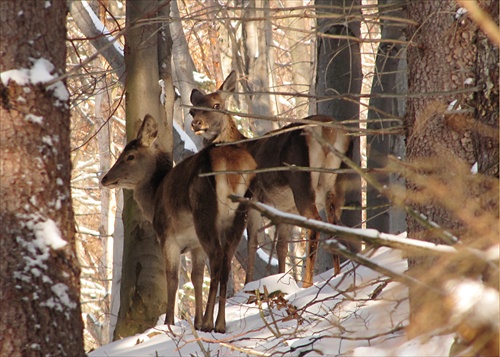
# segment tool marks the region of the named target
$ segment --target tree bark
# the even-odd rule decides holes
[[[76,257],[74,215],[71,202],[70,183],[71,172],[70,149],[70,116],[68,102],[69,96],[64,82],[54,79],[65,72],[67,2],[15,1],[1,1],[0,6],[0,30],[2,34],[0,45],[0,72],[2,72],[0,122],[2,137],[0,141],[1,170],[0,185],[0,282],[1,286],[0,309],[2,316],[0,320],[0,354],[4,356],[52,355],[57,356],[84,356],[83,341],[83,328],[79,298],[80,280],[80,268]]]
[[[418,212],[456,236],[464,244],[485,248],[498,243],[498,93],[498,49],[491,44],[473,21],[456,11],[459,7],[454,0],[442,1],[415,1],[408,3],[408,16],[418,24],[409,28],[408,35],[413,45],[408,47],[409,92],[420,94],[409,98],[406,117],[407,141],[407,158],[414,169],[407,173],[408,202]],[[484,272],[477,272],[470,261],[459,264],[439,261],[426,257],[411,256],[409,260],[410,273],[425,278],[427,284],[442,287],[448,279],[482,275],[484,281],[498,288],[498,274],[493,274],[493,280]],[[414,335],[448,324],[448,314],[442,298],[431,291],[412,289],[410,293],[411,320],[410,333]],[[410,216],[408,222],[408,235],[426,241],[450,243],[449,235],[440,234],[441,230],[428,228]],[[497,22],[499,4],[497,0],[484,0],[478,2]],[[477,162],[482,176],[470,175],[470,168]],[[470,334],[465,340],[466,344],[477,344],[476,336]],[[475,219],[467,220],[463,213],[469,211],[472,204],[477,204],[477,209],[467,212]],[[498,333],[496,333],[496,348],[494,353],[498,354]],[[483,350],[478,355],[492,353]]]

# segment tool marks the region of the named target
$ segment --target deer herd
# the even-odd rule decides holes
[[[101,180],[102,185],[109,188],[125,188],[134,190],[134,196],[146,219],[152,223],[164,256],[167,285],[167,307],[165,324],[173,324],[181,253],[191,252],[192,262],[191,276],[195,297],[195,312],[194,323],[196,330],[226,332],[225,309],[227,287],[232,261],[245,229],[248,229],[248,263],[245,282],[251,282],[258,243],[259,214],[252,210],[248,211],[247,204],[233,202],[229,196],[236,195],[271,205],[282,211],[297,213],[311,219],[321,220],[321,211],[330,223],[338,224],[344,200],[345,178],[334,171],[341,166],[342,160],[328,149],[328,145],[345,154],[350,145],[349,135],[337,126],[333,118],[323,115],[311,116],[300,122],[308,125],[292,124],[267,134],[257,140],[248,140],[238,129],[233,118],[226,110],[226,101],[236,88],[237,76],[233,70],[215,93],[205,94],[195,88],[191,95],[192,130],[203,137],[205,148],[174,166],[157,141],[158,128],[154,117],[146,115],[135,139],[128,143],[114,165]],[[319,232],[309,231],[307,235],[307,251],[303,287],[313,285],[314,265],[319,242]],[[276,248],[280,273],[284,273],[289,237],[278,233]],[[210,284],[206,309],[203,315],[202,296],[203,275],[208,256]],[[313,170],[271,170],[286,165],[308,167]],[[214,325],[213,315],[218,292],[219,296],[218,314]],[[334,257],[335,274],[340,271],[339,258]],[[215,173],[215,175],[199,175],[204,173]]]

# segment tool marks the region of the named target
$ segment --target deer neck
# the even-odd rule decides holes
[[[247,139],[238,129],[233,118],[229,115],[226,121],[225,119],[225,125],[221,129],[220,134],[213,139],[210,143],[232,142]]]
[[[172,168],[172,163],[167,154],[162,152],[156,157],[156,161],[154,169],[145,179],[138,184],[134,190],[134,197],[145,217],[149,222],[153,222],[155,203],[159,189],[165,177]]]

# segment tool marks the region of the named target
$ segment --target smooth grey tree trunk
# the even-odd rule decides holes
[[[146,221],[132,196],[132,192],[125,189],[123,214],[124,230],[124,246],[119,315],[114,333],[114,339],[132,335],[155,325],[160,315],[166,312],[166,287],[165,266],[161,248],[150,223]],[[135,137],[140,124],[146,114],[151,114],[159,124],[160,141],[166,148],[170,147],[172,138],[167,138],[167,117],[163,106],[160,101],[160,87],[158,83],[160,76],[160,48],[158,38],[160,34],[157,22],[148,23],[137,26],[137,20],[154,18],[158,13],[160,3],[156,0],[128,0],[126,4],[127,25],[131,27],[126,35],[125,62],[127,70],[126,87],[126,116],[127,136],[129,140]]]
[[[347,125],[354,130],[359,127],[359,105],[355,96],[353,100],[347,100],[350,94],[358,95],[361,91],[362,75],[360,50],[358,41],[341,38],[341,36],[350,36],[360,39],[360,10],[351,8],[361,5],[359,0],[344,1],[338,0],[316,0],[317,13],[323,15],[331,13],[337,15],[342,11],[345,16],[340,17],[322,18],[318,21],[316,95],[323,99],[317,103],[317,113],[331,116],[340,121],[350,120],[355,121]],[[344,225],[351,227],[360,227],[361,221],[361,188],[360,177],[355,174],[347,174],[347,188],[345,205],[347,209],[343,211],[341,220]],[[317,273],[333,268],[332,255],[323,249],[319,249],[316,267]],[[360,164],[359,138],[354,136],[351,155],[351,159],[356,163]],[[360,250],[360,244],[342,240],[352,250]],[[354,20],[348,15],[355,15]],[[324,99],[329,96],[333,99]]]
[[[381,39],[376,60],[372,89],[373,97],[369,100],[370,108],[368,112],[368,129],[383,133],[367,136],[367,167],[375,169],[387,167],[389,155],[405,159],[405,142],[403,134],[388,134],[383,132],[395,127],[402,127],[406,99],[402,97],[376,96],[380,94],[398,94],[407,93],[406,58],[403,46],[398,43],[391,43],[390,40],[405,40],[404,24],[396,20],[382,20],[381,25]],[[376,190],[371,186],[367,187],[367,227],[390,233],[400,233],[406,230],[405,214],[403,209],[392,206],[388,198]],[[379,0],[379,14],[384,16],[386,11],[393,18],[405,18],[404,2],[400,0]],[[397,173],[390,174],[382,173],[373,173],[372,176],[382,185],[389,187],[396,185],[404,187],[404,183]]]

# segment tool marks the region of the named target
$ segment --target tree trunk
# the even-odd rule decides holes
[[[165,267],[162,252],[150,223],[145,220],[132,196],[132,192],[125,190],[124,195],[124,203],[123,220],[125,233],[121,289],[120,293],[121,301],[118,319],[114,335],[114,339],[135,334],[155,325],[159,316],[166,312],[166,286]],[[159,1],[128,0],[126,6],[127,24],[132,26],[126,36],[125,60],[127,69],[126,90],[126,103],[127,137],[129,141],[135,137],[142,119],[149,113],[158,120],[159,128],[160,142],[166,142],[166,115],[160,101],[158,40],[157,39],[158,25],[152,22],[137,26],[137,19],[147,20],[157,15]]]
[[[266,116],[271,116],[274,114],[271,108],[269,81],[270,75],[268,65],[269,50],[266,39],[266,26],[271,20],[266,15],[265,9],[269,7],[268,0],[256,0],[247,2],[243,14],[244,18],[243,27],[244,50],[246,82],[246,92],[250,94],[248,98],[250,100],[249,109],[250,114]],[[273,129],[273,124],[271,121],[255,119],[257,120],[251,120],[252,132],[259,136]]]
[[[459,238],[462,244],[472,244],[485,249],[498,242],[498,181],[479,175],[470,175],[470,168],[477,162],[481,173],[498,179],[498,49],[491,44],[473,21],[457,12],[458,6],[455,1],[415,1],[408,3],[408,16],[418,24],[409,28],[408,35],[414,45],[408,47],[409,92],[421,94],[409,98],[406,117],[407,131],[407,158],[414,169],[407,174],[408,201],[415,210]],[[410,294],[411,324],[410,334],[418,334],[448,324],[447,310],[443,300],[429,289],[411,289]],[[493,279],[488,279],[484,272],[477,272],[472,262],[458,264],[442,263],[427,257],[409,257],[410,273],[424,278],[427,284],[442,287],[448,279],[482,275],[484,280],[498,289],[498,275]],[[408,222],[408,236],[428,241],[450,243],[449,235],[442,235],[438,229],[428,229],[410,216]],[[497,0],[484,0],[478,2],[497,22],[499,4]],[[476,344],[476,336],[469,334],[465,340],[465,344]],[[469,212],[471,204],[477,204],[477,208]],[[467,221],[465,213],[475,218]],[[498,354],[498,341],[494,353]],[[482,350],[479,355],[489,353]]]
[[[360,1],[316,0],[318,14],[334,13],[334,8],[343,9],[345,16],[338,19],[333,18],[321,18],[318,22],[316,95],[320,97],[355,94],[360,94],[361,90],[362,76],[360,51],[358,42],[341,38],[345,36],[360,38],[360,20],[351,20],[348,26],[345,25],[349,16],[353,15],[360,19],[361,13],[359,9]],[[359,175],[353,174],[348,174],[345,206],[351,209],[344,210],[341,219],[342,223],[350,227],[359,227],[361,222],[361,187]],[[317,113],[332,116],[340,121],[349,120],[357,120],[359,116],[359,105],[357,101],[352,101],[342,98],[333,99],[320,101],[317,106]],[[325,250],[320,248],[318,256],[318,273],[333,267],[332,256]],[[359,138],[353,136],[353,142],[351,158],[355,163],[360,164]],[[341,241],[352,250],[360,250],[360,244],[346,241]],[[356,122],[348,125],[355,130],[360,125]],[[325,6],[332,6],[328,11]],[[352,6],[356,8],[351,10]]]
[[[1,171],[0,194],[0,235],[1,239],[0,262],[0,283],[2,287],[0,301],[2,316],[0,320],[0,356],[52,355],[57,356],[84,356],[83,341],[83,328],[79,298],[80,268],[76,257],[74,216],[71,202],[70,183],[71,170],[70,151],[70,117],[68,102],[68,92],[64,82],[53,80],[65,72],[66,38],[66,2],[14,1],[1,1],[0,6],[0,30],[2,34],[0,68],[2,75],[0,121],[2,136],[0,143]]]
[[[303,95],[295,97],[295,106],[294,110],[297,118],[303,118],[309,115],[309,99],[306,97],[310,92],[313,81],[312,74],[312,70],[310,50],[311,49],[309,36],[311,31],[311,20],[301,16],[304,11],[299,8],[304,5],[302,0],[284,0],[284,8],[296,8],[300,9],[290,11],[290,17],[286,19],[290,38],[289,41],[295,40],[289,44],[289,49],[290,53],[293,83],[293,87],[296,92]]]
[[[172,54],[174,66],[174,77],[176,85],[180,92],[180,99],[183,106],[182,110],[183,114],[183,123],[179,123],[186,133],[195,144],[198,149],[203,148],[203,142],[202,137],[195,134],[191,129],[191,123],[192,119],[189,113],[191,104],[190,97],[192,89],[197,87],[193,74],[196,68],[190,54],[187,42],[184,33],[177,4],[174,0],[171,4],[171,14],[172,20],[170,23],[170,31],[172,38]]]
[[[389,42],[393,40],[404,40],[403,24],[397,20],[382,20],[381,25],[381,42],[379,46],[375,67],[375,74],[373,80],[370,102],[370,108],[368,112],[368,129],[382,133],[367,136],[367,154],[368,158],[367,167],[371,169],[383,168],[387,166],[389,155],[404,158],[405,154],[404,136],[386,132],[396,126],[402,126],[401,118],[404,114],[405,99],[401,97],[376,96],[380,94],[396,94],[407,93],[406,65],[405,54],[401,44]],[[391,207],[391,201],[371,186],[367,187],[367,228],[374,228],[381,232],[394,233],[400,233],[406,230],[404,211],[398,207]],[[404,3],[400,0],[379,0],[379,14],[391,16],[396,19],[405,19],[406,15],[403,9]],[[398,178],[399,174],[372,173],[373,178],[381,185],[388,187],[405,185]]]

